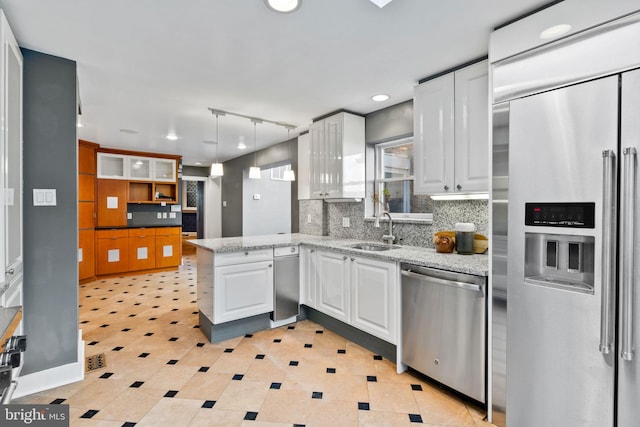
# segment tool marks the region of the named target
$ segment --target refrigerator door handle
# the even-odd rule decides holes
[[[603,175],[602,232],[602,281],[601,305],[600,342],[599,350],[603,355],[611,354],[614,321],[612,317],[614,313],[614,298],[613,285],[615,278],[615,265],[616,253],[615,238],[617,213],[616,208],[616,156],[614,150],[606,150],[602,152],[603,158]]]
[[[634,253],[634,240],[635,235],[634,226],[635,213],[636,175],[636,149],[633,147],[628,147],[623,150],[624,161],[623,186],[622,190],[624,211],[623,210],[621,235],[623,240],[621,257],[622,261],[621,271],[622,275],[621,322],[621,358],[626,361],[633,361],[633,315],[632,311],[633,307]]]

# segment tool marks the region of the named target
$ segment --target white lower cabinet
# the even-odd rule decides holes
[[[387,341],[395,343],[397,336],[396,331],[397,319],[396,306],[398,274],[397,263],[358,257],[351,260],[351,324],[355,327]]]
[[[213,324],[219,324],[273,311],[273,260],[269,261],[253,262],[215,267],[214,274],[214,314]]]
[[[301,303],[313,308],[317,308],[317,296],[316,287],[318,270],[317,265],[316,249],[303,246],[300,249],[300,282],[301,286],[300,293],[300,301]]]
[[[317,292],[318,299],[316,308],[320,311],[346,323],[350,322],[349,303],[349,257],[343,254],[329,251],[317,251],[317,269],[318,273]]]
[[[303,289],[312,293],[308,281],[311,277],[316,288],[316,306],[308,305],[328,315],[393,344],[397,343],[398,311],[396,307],[399,293],[398,263],[371,258],[349,256],[341,253],[323,250],[317,250],[315,254],[309,253],[308,262],[303,261],[305,271],[302,278]]]

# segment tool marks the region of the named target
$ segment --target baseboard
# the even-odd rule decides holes
[[[57,387],[84,380],[85,363],[84,342],[82,339],[82,331],[79,329],[78,338],[78,358],[76,362],[18,377],[18,385],[13,396],[14,399]]]

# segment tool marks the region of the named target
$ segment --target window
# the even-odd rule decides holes
[[[284,174],[286,170],[290,170],[291,169],[291,165],[290,164],[286,164],[286,165],[279,166],[271,168],[271,180],[278,180],[283,181],[284,179]]]
[[[376,215],[383,210],[390,212],[393,218],[428,219],[430,213],[433,209],[431,197],[423,195],[415,195],[413,191],[414,185],[414,147],[413,138],[405,138],[385,143],[380,143],[375,146],[375,163],[374,206]]]
[[[198,181],[190,181],[185,180],[183,183],[183,211],[197,211],[198,195]]]

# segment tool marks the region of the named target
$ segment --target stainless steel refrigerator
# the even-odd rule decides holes
[[[635,14],[493,64],[494,128],[494,167],[508,167],[508,194],[496,202],[507,209],[501,213],[507,228],[494,225],[496,242],[506,242],[506,249],[494,261],[494,298],[506,298],[506,425],[516,427],[560,426],[567,427],[638,427],[640,423],[640,338],[640,209],[638,205],[638,154],[640,143],[640,16]]]

